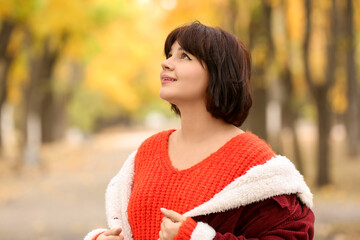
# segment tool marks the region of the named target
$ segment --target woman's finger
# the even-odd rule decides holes
[[[164,217],[162,222],[161,225],[161,230],[166,230],[171,226],[173,225],[171,224],[175,224],[173,223],[175,222],[170,219],[166,217]]]
[[[124,237],[122,235],[118,236],[117,236],[111,235],[113,236],[107,236],[106,240],[124,240]]]
[[[182,215],[172,210],[164,209],[166,208],[162,208],[160,209],[163,214],[168,218],[174,222],[182,222],[186,220],[186,219],[187,218]]]
[[[112,228],[114,229],[110,229],[104,232],[104,235],[107,236],[118,236],[122,231],[122,229],[120,228]]]

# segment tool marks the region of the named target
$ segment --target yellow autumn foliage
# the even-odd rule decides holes
[[[327,97],[333,112],[339,114],[344,114],[346,110],[348,107],[347,90],[346,73],[346,69],[343,67],[338,67],[336,70],[335,77],[336,81],[332,88],[330,90]]]
[[[23,93],[22,90],[23,86],[27,80],[28,72],[28,68],[24,66],[26,66],[26,62],[25,55],[19,55],[14,61],[11,67],[10,73],[8,77],[9,78],[8,85],[8,100],[10,103],[17,104],[20,102]]]
[[[9,78],[9,101],[18,102],[23,93],[23,86],[29,78],[29,49],[23,46],[27,36],[24,30],[31,32],[37,50],[42,49],[45,37],[51,40],[51,48],[55,49],[63,44],[62,36],[67,36],[66,41],[56,65],[53,78],[63,84],[73,84],[72,63],[82,67],[83,75],[79,76],[78,82],[84,81],[83,87],[107,97],[106,102],[127,113],[132,114],[141,111],[153,102],[159,101],[158,92],[160,87],[159,74],[161,69],[160,64],[164,60],[163,47],[167,34],[176,27],[198,20],[205,24],[226,28],[233,27],[235,32],[247,45],[250,41],[249,29],[252,18],[260,17],[262,0],[247,1],[225,0],[116,0],[0,0],[0,19],[20,19],[19,24],[11,39],[8,51],[18,54],[11,68]],[[253,43],[252,57],[254,66],[263,68],[268,75],[264,78],[278,79],[280,72],[287,63],[290,67],[295,92],[306,93],[303,59],[303,47],[305,24],[304,0],[266,0],[272,8],[272,38],[275,48],[274,57],[270,63],[267,54],[269,47],[262,39]],[[314,11],[312,15],[313,28],[310,43],[310,70],[316,84],[324,84],[327,61],[327,43],[328,39],[330,0],[312,1]],[[343,112],[347,107],[344,81],[339,81],[329,95],[335,112]],[[356,35],[359,40],[360,16],[360,0],[354,1]],[[236,17],[231,16],[230,12],[236,12]]]
[[[98,32],[96,37],[99,45],[100,50],[98,54],[91,60],[86,69],[86,81],[91,88],[106,92],[108,97],[115,102],[126,108],[127,110],[134,111],[138,109],[141,102],[141,97],[137,90],[141,87],[141,84],[152,85],[149,79],[153,79],[149,73],[148,63],[157,62],[160,67],[160,54],[154,54],[154,48],[150,45],[152,36],[143,32],[134,24],[134,26],[124,23],[124,21],[116,21],[107,28]],[[160,49],[155,49],[160,52]],[[150,41],[143,41],[147,39]]]

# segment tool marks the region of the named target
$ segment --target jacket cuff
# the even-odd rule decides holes
[[[205,223],[201,222],[198,222],[191,236],[190,240],[212,240],[214,239],[216,235],[216,231],[209,225]]]
[[[184,221],[180,227],[178,234],[172,239],[175,240],[179,240],[190,239],[193,232],[197,225],[197,224],[192,218],[188,217],[187,217],[185,221]]]
[[[95,236],[94,236],[92,240],[97,240],[98,237],[103,233],[105,232],[103,231],[99,233]]]
[[[96,240],[97,237],[101,234],[107,230],[108,229],[96,229],[90,232],[85,236],[84,240]]]

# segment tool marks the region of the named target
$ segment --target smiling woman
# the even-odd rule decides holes
[[[252,103],[250,92],[250,77],[251,73],[250,60],[250,55],[245,45],[235,36],[219,28],[210,28],[196,22],[187,27],[181,27],[176,29],[170,33],[166,40],[164,50],[167,57],[171,54],[173,46],[176,42],[189,55],[193,56],[196,62],[200,62],[209,79],[206,90],[206,106],[208,111],[216,118],[221,118],[226,122],[239,126],[243,123],[247,116]],[[176,104],[172,104],[172,108],[177,114],[181,114]],[[166,65],[167,61],[164,61],[162,65],[164,73]]]
[[[181,128],[168,130],[155,134],[143,142],[137,151],[130,155],[120,171],[111,181],[106,192],[106,210],[109,229],[96,229],[86,236],[86,240],[96,239],[101,240],[119,239],[152,240],[190,239],[194,240],[257,239],[312,239],[314,232],[314,216],[311,210],[312,204],[312,194],[300,174],[286,157],[276,155],[266,143],[250,132],[245,132],[239,128],[246,118],[252,103],[250,91],[250,55],[244,44],[233,35],[219,28],[209,27],[197,22],[174,29],[165,41],[165,52],[166,60],[162,61],[160,97],[170,103],[173,109],[181,118]]]
[[[161,80],[162,86],[160,90],[160,97],[174,105],[185,107],[189,104],[192,106],[197,104],[204,105],[206,96],[205,92],[208,85],[209,78],[207,70],[196,57],[182,49],[178,42],[176,41],[167,55],[167,59],[162,63]]]

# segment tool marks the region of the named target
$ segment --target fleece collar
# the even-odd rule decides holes
[[[295,167],[286,157],[280,156],[275,156],[264,164],[256,166],[247,171],[247,173],[237,178],[223,189],[222,191],[216,194],[208,201],[184,214],[184,216],[194,217],[195,216],[204,215],[212,213],[221,212],[239,207],[270,198],[277,195],[290,194],[297,194],[299,198],[304,204],[310,208],[313,206],[312,195],[301,174],[297,171]]]

